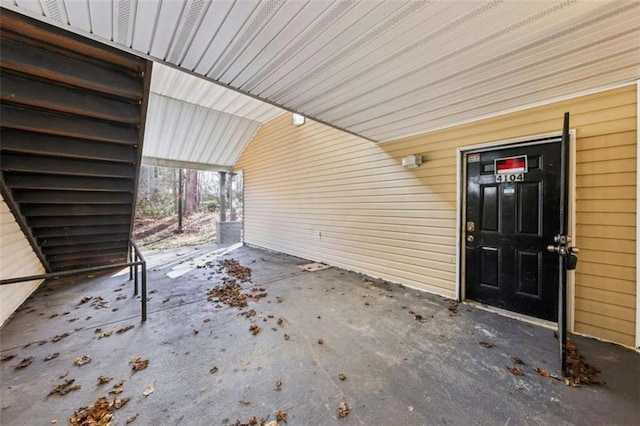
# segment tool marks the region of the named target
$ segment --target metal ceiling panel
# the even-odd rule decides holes
[[[390,9],[396,9],[397,5],[390,2],[381,6],[379,2],[355,2],[351,8],[347,8],[350,2],[344,2],[345,7],[340,4],[335,8],[341,12],[335,14],[335,18],[331,25],[332,31],[326,31],[323,25],[317,25],[314,31],[305,33],[306,37],[292,46],[292,50],[275,62],[271,63],[271,70],[262,72],[259,80],[254,78],[254,83],[251,87],[252,91],[263,96],[268,96],[267,89],[276,82],[281,82],[284,77],[288,80],[290,74],[303,63],[314,68],[323,63],[327,57],[335,54],[336,44],[340,45],[353,39],[354,34],[360,34],[360,27],[370,22],[375,23],[377,14],[372,12],[383,9],[382,13],[391,13]],[[340,7],[344,7],[344,11],[340,10]]]
[[[39,0],[15,0],[16,5],[21,9],[28,12],[32,12],[38,14],[43,15],[44,11]],[[62,22],[61,20],[57,22]],[[5,4],[7,3],[3,3],[3,5]]]
[[[60,23],[67,24],[69,21],[65,5],[64,0],[47,0],[41,3],[42,9],[45,14],[52,19]]]
[[[134,32],[131,47],[135,50],[142,53],[147,54],[150,52],[153,39],[154,30],[155,30],[160,9],[162,3],[153,1],[143,1],[137,3],[137,12],[134,18]]]
[[[93,15],[106,13],[101,0],[65,1],[69,15],[59,6],[64,0],[2,0],[4,7],[63,24],[78,33],[92,31],[91,36],[145,54],[267,102],[376,141],[388,141],[494,115],[559,98],[636,81],[640,78],[639,28],[640,2],[625,0],[604,2],[583,0],[514,1],[504,0],[449,2],[423,0],[371,1],[343,0],[326,1],[306,0],[195,0],[145,1],[113,0],[109,19]],[[189,74],[178,74],[156,93],[262,122],[277,111],[236,94],[204,88],[203,81],[194,81]],[[112,21],[112,34],[95,24],[102,18]],[[92,27],[87,29],[86,12]]]
[[[179,22],[177,31],[174,36],[172,44],[168,54],[167,61],[173,63],[177,64],[181,62],[199,26],[209,7],[209,3],[207,3],[202,0],[196,0],[186,4]]]
[[[285,111],[261,101],[226,88],[205,79],[156,62],[152,76],[151,91],[164,96],[237,116],[262,123],[267,121],[281,114]]]
[[[321,75],[332,74],[336,72],[335,66],[347,58],[353,63],[358,63],[376,51],[378,45],[397,39],[400,31],[408,32],[415,30],[416,26],[425,24],[424,15],[416,13],[424,7],[447,7],[445,3],[434,3],[430,1],[422,0],[413,2],[399,9],[393,2],[385,3],[385,7],[377,8],[375,13],[382,13],[383,17],[376,17],[376,21],[371,23],[371,18],[359,21],[360,25],[369,25],[369,28],[363,28],[363,36],[355,40],[353,33],[360,28],[355,27],[351,29],[345,41],[344,36],[333,41],[330,46],[325,47],[326,52],[334,52],[330,61],[325,62],[320,66],[313,66],[307,63],[303,63],[291,72],[291,77],[296,79],[293,83],[289,82],[278,81],[264,93],[281,99],[286,102],[294,100],[302,96],[311,96],[309,81]],[[298,90],[303,87],[303,91]]]
[[[234,60],[218,65],[213,74],[221,75],[217,79],[222,82],[227,83],[231,82],[244,68],[252,62],[254,58],[268,46],[273,38],[277,36],[283,29],[277,20],[271,20],[266,22],[262,29],[253,33],[257,37],[250,43],[243,43],[245,48],[236,52]],[[299,14],[304,7],[306,3],[302,1],[290,2],[283,1],[275,5],[281,8],[278,15],[288,21],[289,21]]]
[[[536,37],[536,46],[522,46],[527,39],[519,38],[509,30],[498,33],[478,32],[471,35],[477,39],[470,45],[456,51],[451,50],[451,45],[444,44],[441,51],[433,55],[420,46],[407,50],[402,58],[405,67],[399,69],[389,62],[372,65],[353,77],[350,81],[337,83],[335,87],[349,87],[352,98],[339,95],[339,106],[335,107],[336,103],[322,95],[305,106],[326,113],[329,120],[336,116],[343,116],[346,109],[343,102],[354,102],[362,96],[374,97],[381,91],[393,92],[393,97],[398,97],[399,94],[416,96],[415,90],[426,82],[414,77],[421,75],[430,77],[425,81],[432,85],[436,81],[440,86],[442,77],[463,82],[477,82],[479,78],[476,73],[483,65],[497,80],[496,71],[497,65],[503,66],[505,75],[513,75],[510,69],[522,56],[526,57],[526,62],[531,63],[531,50],[540,45],[543,36]],[[458,65],[461,55],[475,66],[460,70]],[[492,43],[488,47],[487,42],[501,37],[502,43]],[[568,47],[563,53],[572,53],[575,51]],[[419,53],[416,60],[410,56],[415,52]],[[480,22],[482,29],[487,27],[486,22]],[[461,73],[466,73],[464,80],[459,77]],[[383,94],[381,99],[388,99],[389,95]],[[430,56],[427,62],[422,58],[426,55]],[[389,81],[381,88],[381,81]],[[575,46],[575,39],[568,42]],[[546,47],[554,49],[558,44]],[[517,22],[512,28],[520,27]],[[549,59],[545,51],[545,61]],[[464,33],[458,36],[465,37]],[[535,6],[539,3],[532,2]]]
[[[153,28],[152,33],[152,42],[149,54],[153,57],[161,60],[165,60],[173,38],[178,29],[177,26],[180,21],[185,5],[184,1],[166,1],[161,3],[160,9],[157,15],[140,16],[143,27],[151,26]]]
[[[257,73],[261,71],[267,63],[273,61],[283,52],[287,51],[292,40],[295,40],[319,19],[326,11],[332,7],[332,2],[326,2],[310,1],[305,6],[300,13],[284,25],[282,25],[282,31],[270,40],[268,45],[259,53],[231,83],[235,88],[246,88],[249,80]]]
[[[92,31],[91,21],[89,8],[89,4],[87,0],[65,0],[64,3],[70,25],[81,29],[88,32]]]
[[[388,123],[398,122],[408,126],[414,118],[420,122],[425,111],[429,111],[434,118],[448,117],[442,113],[454,106],[458,111],[464,105],[470,106],[472,102],[477,102],[479,97],[486,98],[491,93],[502,93],[501,98],[509,101],[519,97],[525,97],[528,93],[541,91],[537,86],[540,80],[545,79],[547,88],[552,87],[556,90],[564,84],[571,85],[582,78],[599,77],[606,84],[606,72],[614,67],[622,68],[634,66],[637,62],[637,49],[630,47],[621,51],[617,50],[618,45],[631,45],[640,39],[640,29],[596,45],[582,45],[576,42],[576,49],[571,53],[548,58],[544,61],[526,64],[507,70],[503,76],[495,76],[489,68],[477,70],[476,81],[472,84],[459,85],[456,89],[444,91],[441,87],[430,85],[426,87],[414,88],[414,93],[394,98],[393,101],[398,103],[399,111],[392,107],[382,105],[367,111],[337,118],[335,122],[340,126],[341,120],[348,120],[356,131],[360,129],[374,129],[375,122],[383,119]],[[502,85],[497,91],[493,80],[497,77],[501,78]],[[574,80],[568,84],[563,77],[570,72]],[[596,63],[592,63],[586,54],[599,58]],[[451,99],[455,97],[461,100],[454,105]]]
[[[183,60],[180,64],[185,69],[193,70],[199,63],[203,55],[210,43],[217,33],[234,4],[234,0],[221,0],[216,2],[216,7],[209,7],[189,47]]]
[[[151,160],[163,160],[162,164],[180,167],[184,164],[188,164],[192,167],[227,169],[231,168],[240,154],[260,127],[262,123],[153,93],[150,97],[143,149],[143,156],[147,162]]]
[[[247,0],[236,2],[232,8],[216,33],[214,38],[210,41],[208,47],[194,70],[197,74],[207,75],[225,53],[237,35],[248,26],[247,22],[260,3],[260,0]]]
[[[90,25],[93,33],[103,38],[111,39],[112,35],[112,21],[111,6],[110,2],[90,2],[89,7],[90,9],[89,14],[91,21]]]

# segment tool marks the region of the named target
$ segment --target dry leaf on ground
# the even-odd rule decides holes
[[[67,333],[64,333],[60,335],[56,335],[51,341],[52,342],[57,342],[63,339],[64,338],[68,337],[71,334]]]
[[[97,380],[99,385],[104,384],[109,382],[113,379],[112,377],[102,376],[103,375],[99,376]]]
[[[133,357],[130,362],[132,365],[132,370],[137,371],[143,370],[146,369],[149,363],[149,360],[144,360],[139,357]]]
[[[11,354],[13,355],[9,355],[3,356],[0,360],[0,362],[4,362],[9,361],[14,358],[15,358],[16,355]]]
[[[137,412],[136,414],[129,416],[126,421],[126,424],[129,424],[134,422],[138,416]]]
[[[143,393],[143,394],[145,397],[151,394],[155,391],[155,387],[156,381],[152,382],[154,383],[149,384]]]
[[[479,344],[486,348],[491,348],[495,347],[495,345],[491,343],[484,341],[479,342]]]
[[[349,413],[349,409],[346,403],[345,402],[341,402],[338,408],[338,418],[342,418],[346,417]]]
[[[254,309],[250,309],[252,310],[240,312],[239,315],[242,316],[247,317],[247,318],[255,316],[257,314],[255,310]]]
[[[58,394],[63,395],[64,395],[72,391],[80,390],[81,389],[81,385],[76,385],[72,386],[75,381],[75,379],[70,379],[66,381],[65,382],[65,383],[58,385],[53,389],[50,391],[48,395]]]
[[[525,365],[524,361],[521,358],[517,357],[513,357],[511,358],[514,364],[523,365]]]
[[[122,334],[134,328],[134,325],[130,325],[123,327],[117,330],[116,333],[118,334]]]
[[[449,316],[457,316],[458,314],[458,306],[459,302],[455,300],[450,300],[448,309],[450,312]]]
[[[278,410],[276,414],[276,419],[277,421],[281,421],[285,423],[287,423],[288,418],[287,413],[281,410]]]
[[[524,374],[521,368],[517,367],[507,367],[508,370],[513,374],[517,376],[523,376]]]
[[[29,358],[25,358],[14,368],[17,369],[22,369],[28,367],[32,362],[33,357],[27,357]]]
[[[213,374],[217,373],[219,370],[217,366],[215,366],[210,369],[210,373]]]
[[[131,397],[125,397],[119,400],[115,399],[114,400],[112,404],[112,405],[115,409],[119,409],[123,407],[130,401]]]
[[[532,369],[541,376],[544,377],[552,378],[560,381],[561,379],[560,377],[556,375],[549,372],[548,371],[538,367],[533,367]]]
[[[49,354],[48,356],[44,358],[44,361],[49,361],[54,359],[58,357],[59,355],[59,353],[57,352],[55,353]]]
[[[238,279],[242,282],[251,282],[251,268],[243,266],[236,260],[231,258],[232,259],[224,259],[219,261],[219,265],[216,272],[220,273],[225,272],[230,276]]]
[[[254,324],[255,325],[251,325],[249,329],[254,336],[261,332],[261,328],[260,327]]]
[[[121,400],[115,400],[110,404],[106,397],[101,397],[88,407],[83,407],[74,412],[73,416],[69,419],[71,424],[74,426],[109,426],[113,419],[115,410],[123,407],[128,402],[130,398],[124,398]]]
[[[346,380],[346,378],[347,378],[345,374],[341,373],[338,376],[338,378],[342,381]]]
[[[573,343],[569,341],[566,346],[567,354],[566,358],[567,368],[567,374],[565,380],[566,386],[577,387],[582,383],[587,384],[605,384],[605,382],[599,380],[594,377],[601,371],[593,365],[584,362],[582,355],[578,352],[577,347]]]
[[[108,308],[109,306],[109,302],[100,296],[98,296],[94,298],[93,299],[90,305],[96,309]]]
[[[91,362],[91,357],[88,355],[84,355],[81,357],[76,359],[74,363],[77,366],[82,366]]]

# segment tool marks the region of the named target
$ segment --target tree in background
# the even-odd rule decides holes
[[[184,192],[184,202],[183,207],[185,216],[198,211],[216,212],[219,204],[219,180],[217,172],[192,170],[143,165],[141,170],[138,191],[136,215],[140,217],[165,217],[177,215],[179,172],[183,170]]]
[[[197,170],[189,169],[186,172],[185,196],[184,215],[188,216],[197,211],[200,202],[200,192],[198,186],[198,177],[201,172]]]
[[[185,217],[196,212],[217,212],[219,208],[220,180],[218,172],[189,169],[182,169],[143,165],[141,169],[138,191],[136,216],[158,218],[177,215],[178,209],[178,194],[179,172],[183,171],[183,213]],[[236,174],[234,185],[234,203],[237,209],[238,217],[242,217],[243,203],[243,177],[241,172]],[[231,187],[227,178],[226,192],[229,197]]]

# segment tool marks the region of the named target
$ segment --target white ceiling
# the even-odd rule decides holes
[[[284,112],[279,108],[198,77],[156,62],[152,71],[151,87],[143,148],[143,160],[145,164],[175,167],[222,170],[230,170],[262,124]]]
[[[387,141],[465,122],[565,96],[640,79],[640,3],[628,1],[530,1],[322,0],[157,0],[2,0],[2,4],[27,14],[34,15],[177,66],[256,97],[376,141]]]
[[[262,123],[224,112],[163,96],[152,92],[149,100],[143,148],[143,163],[172,167],[220,170],[230,170],[260,127]]]
[[[196,105],[230,114],[256,122],[263,123],[270,120],[283,113],[282,109],[259,100],[224,87],[205,79],[159,63],[155,63],[152,72],[151,91],[157,94]]]

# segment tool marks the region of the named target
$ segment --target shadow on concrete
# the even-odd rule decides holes
[[[1,425],[66,424],[74,411],[107,395],[116,381],[124,380],[122,397],[131,396],[129,404],[116,411],[113,424],[125,424],[127,417],[138,415],[133,425],[221,425],[247,421],[253,416],[273,421],[279,409],[287,413],[288,425],[559,424],[636,424],[640,415],[640,354],[618,346],[572,335],[572,339],[587,361],[599,367],[604,385],[569,388],[563,382],[539,376],[532,368],[536,366],[556,374],[559,366],[556,340],[550,330],[461,304],[453,316],[448,300],[334,268],[308,273],[297,267],[309,261],[245,246],[220,257],[217,245],[149,252],[149,316],[146,324],[139,323],[140,307],[126,273],[52,280],[41,287],[1,330],[1,357],[16,356],[1,363]],[[252,281],[241,284],[245,292],[258,285],[269,294],[241,310],[207,300],[207,291],[220,284],[219,260],[233,258],[252,269]],[[70,378],[82,388],[65,395],[48,395],[49,391]],[[133,373],[130,359],[137,356],[150,361],[147,369]],[[522,358],[524,376],[515,376],[506,369],[513,365],[512,357]],[[338,406],[344,401],[351,411],[346,418],[338,418]],[[88,354],[92,362],[79,367],[73,361]],[[21,369],[14,368],[24,359],[32,357],[30,366]],[[98,385],[97,376],[113,377],[110,383]],[[156,391],[146,397],[142,393],[154,382]],[[249,326],[258,325],[262,331],[253,336]],[[132,329],[120,334],[115,331],[133,325]],[[47,362],[44,358],[55,353],[60,354]],[[255,316],[239,315],[253,309]],[[479,342],[488,342],[494,347],[484,348]],[[70,334],[56,342],[51,341],[65,333]],[[101,333],[114,332],[100,339]]]

